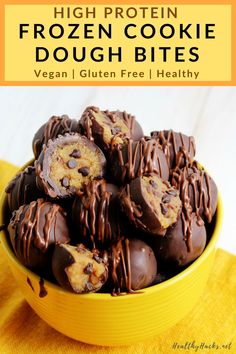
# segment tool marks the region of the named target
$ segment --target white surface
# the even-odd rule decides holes
[[[236,87],[103,87],[0,87],[1,120],[0,133],[0,159],[5,159],[19,165],[23,164],[32,157],[31,143],[34,132],[52,115],[59,115],[66,113],[73,118],[79,118],[85,107],[89,105],[96,105],[103,109],[107,108],[111,110],[120,109],[134,114],[143,126],[146,134],[155,129],[171,128],[194,136],[197,144],[197,160],[203,164],[214,178],[222,195],[224,204],[224,221],[222,233],[219,242],[219,246],[236,254],[236,188],[235,184],[236,176]]]

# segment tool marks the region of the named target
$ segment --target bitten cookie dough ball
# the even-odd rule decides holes
[[[108,276],[108,270],[107,266],[102,259],[95,254],[86,249],[84,245],[80,244],[77,247],[64,244],[62,245],[57,245],[53,254],[52,263],[53,274],[60,285],[64,288],[68,290],[79,294],[84,293],[96,292],[101,288],[106,281]]]
[[[16,211],[14,211],[8,227],[11,242],[16,255],[23,265],[34,270],[39,271],[43,269],[50,269],[51,259],[53,248],[56,243],[67,243],[70,241],[69,230],[67,223],[66,214],[62,208],[58,205],[47,202],[42,199],[35,200],[28,205],[23,205]]]
[[[44,193],[37,188],[36,182],[35,167],[29,166],[22,171],[17,174],[10,182],[4,191],[8,194],[8,202],[9,208],[11,212],[18,209],[21,205],[30,203],[32,201],[44,196]]]
[[[80,132],[80,126],[77,120],[71,119],[66,115],[61,115],[63,116],[52,116],[46,123],[41,126],[34,136],[32,145],[33,147],[33,151],[36,159],[37,159],[41,152],[43,145],[48,143],[49,139],[54,139],[60,135],[64,135],[65,133]]]
[[[117,186],[108,183],[104,180],[94,180],[89,183],[81,194],[76,196],[72,209],[72,219],[76,230],[81,240],[76,240],[83,242],[91,248],[103,248],[107,246],[119,236],[118,208],[118,200],[117,196],[119,190]]]
[[[194,137],[190,136],[186,136],[185,134],[176,132],[172,130],[165,130],[161,131],[155,131],[151,132],[151,137],[157,140],[160,145],[161,145],[164,152],[167,158],[170,169],[172,169],[176,166],[182,167],[185,165],[186,159],[193,159],[196,153],[196,149]],[[179,154],[184,151],[184,154]]]
[[[171,181],[172,185],[176,187],[180,192],[180,197],[183,203],[189,202],[191,206],[193,212],[195,212],[198,218],[203,218],[209,223],[211,222],[214,215],[216,211],[217,206],[218,194],[217,187],[214,181],[207,173],[203,168],[200,168],[197,162],[193,160],[193,162],[184,168],[180,169],[176,168],[172,174]]]
[[[48,195],[52,198],[64,198],[73,195],[89,182],[94,179],[101,179],[105,173],[106,160],[104,155],[100,149],[91,141],[84,136],[77,134],[65,134],[64,136],[60,136],[54,140],[49,140],[48,144],[43,149],[38,159],[35,163],[36,171],[36,180],[39,187]]]
[[[151,285],[155,279],[157,274],[157,263],[156,258],[151,247],[144,242],[138,239],[129,239],[125,238],[127,239],[119,240],[117,244],[112,247],[111,256],[111,273],[112,279],[114,286],[113,295],[119,295],[120,291],[125,291],[131,293],[136,290],[142,289]]]
[[[162,179],[169,180],[169,169],[166,157],[157,141],[153,139],[143,138],[138,141],[128,140],[127,139],[125,144],[115,146],[112,150],[110,158],[111,172],[112,176],[116,182],[120,184],[129,183],[133,179],[144,174],[151,173],[153,172],[159,175]]]
[[[136,120],[134,116],[125,112],[116,111],[112,112],[108,111],[100,111],[100,109],[96,107],[88,107],[84,112],[80,120],[80,124],[85,135],[90,139],[94,140],[99,147],[105,151],[109,150],[113,145],[119,144],[123,144],[124,138],[131,138],[135,140],[139,139],[143,136],[143,132],[141,127]]]
[[[149,233],[156,235],[165,235],[167,228],[176,222],[180,213],[182,205],[181,201],[179,197],[179,193],[175,188],[170,186],[169,182],[163,180],[153,173],[152,175],[139,177],[135,179],[123,189],[120,196],[121,200],[121,206],[123,210],[127,215],[130,221],[138,228],[140,228]]]
[[[176,224],[168,229],[166,235],[162,238],[155,238],[152,243],[153,249],[159,260],[170,264],[181,266],[187,265],[193,261],[200,256],[204,249],[206,244],[206,230],[203,222],[200,222],[195,213],[192,213],[190,219],[187,221],[182,213]],[[185,233],[188,226],[191,229],[189,234]]]

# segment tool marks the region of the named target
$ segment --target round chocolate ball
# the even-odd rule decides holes
[[[95,292],[99,290],[107,280],[108,274],[107,264],[97,255],[91,252],[82,244],[76,246],[72,246],[67,244],[62,244],[60,245],[56,245],[53,255],[52,262],[52,268],[54,276],[60,285],[67,290],[78,294]]]
[[[8,227],[11,242],[15,254],[22,264],[29,268],[38,271],[45,269],[50,269],[51,259],[53,249],[56,243],[67,243],[70,241],[69,230],[67,223],[66,214],[62,208],[58,204],[53,204],[42,199],[36,200],[27,205],[23,205],[16,211],[14,211]]]
[[[203,221],[198,218],[195,213],[192,213],[190,220],[186,220],[182,212],[176,224],[169,228],[165,236],[161,238],[153,238],[151,242],[152,247],[155,253],[159,260],[165,263],[170,264],[176,265],[181,267],[187,265],[193,261],[200,256],[204,249],[206,244],[206,229]],[[190,233],[187,236],[186,232],[186,228],[188,225]]]
[[[137,140],[143,137],[143,132],[141,127],[136,120],[134,116],[125,112],[117,111],[102,111],[96,107],[87,107],[84,112],[80,120],[81,127],[84,133],[90,140],[94,140],[99,147],[106,152],[114,145],[118,144],[122,144],[126,138],[132,138],[133,140]]]
[[[8,205],[11,212],[18,209],[22,204],[28,204],[32,201],[44,196],[44,193],[37,188],[36,182],[35,167],[29,166],[22,171],[17,174],[9,183],[5,190],[8,195]]]
[[[111,170],[111,174],[115,182],[119,184],[129,183],[131,180],[148,173],[155,173],[165,180],[169,180],[169,169],[166,157],[163,152],[158,143],[155,139],[142,138],[138,141],[128,140],[122,145],[118,145],[114,146],[111,152],[110,159]]]
[[[191,159],[193,159],[195,155],[196,151],[195,141],[192,136],[188,136],[182,133],[176,132],[172,130],[165,130],[161,131],[155,131],[151,132],[151,137],[157,140],[160,145],[161,145],[164,152],[167,158],[170,169],[175,168],[177,164],[179,167],[183,167],[185,164],[187,156]],[[181,154],[182,150],[186,153]]]
[[[46,123],[41,126],[34,136],[32,146],[33,144],[33,151],[36,159],[37,159],[41,152],[43,145],[48,143],[49,139],[54,139],[60,135],[64,135],[65,133],[80,132],[80,128],[79,124],[76,120],[72,119],[70,119],[67,115],[63,115],[61,116],[52,116]]]
[[[84,187],[83,193],[78,194],[75,199],[72,208],[72,220],[76,231],[75,234],[77,238],[76,242],[82,242],[89,247],[98,249],[106,247],[118,237],[119,233],[119,209],[117,196],[119,191],[118,187],[113,184],[106,183],[106,180],[94,180]]]
[[[176,222],[180,213],[182,205],[181,201],[179,197],[179,192],[166,181],[163,181],[157,174],[150,174],[135,179],[129,184],[124,187],[120,194],[120,202],[122,211],[126,214],[129,219],[138,229],[142,229],[148,233],[159,236],[165,234],[169,226],[170,226]]]
[[[57,138],[53,140],[49,140],[48,144],[44,146],[39,158],[35,161],[36,175],[36,181],[38,186],[49,196],[56,199],[69,197],[74,195],[93,179],[100,179],[104,176],[106,168],[106,160],[104,154],[95,143],[87,139],[86,137],[79,134],[74,133],[70,134],[61,135]]]
[[[117,244],[112,247],[111,257],[111,261],[110,270],[112,279],[114,286],[113,295],[119,295],[120,291],[125,291],[131,293],[136,290],[142,289],[151,285],[155,279],[157,272],[157,261],[152,248],[143,241],[133,238],[135,239],[126,239],[120,240]]]
[[[218,198],[218,194],[217,187],[214,181],[203,168],[201,168],[195,160],[190,164],[182,169],[177,168],[173,171],[171,179],[171,183],[179,190],[181,199],[183,204],[190,203],[193,212],[195,212],[198,217],[202,217],[209,223],[210,223],[216,211]]]

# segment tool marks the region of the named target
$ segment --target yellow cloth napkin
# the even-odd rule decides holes
[[[75,341],[62,335],[50,327],[36,315],[24,299],[3,257],[0,246],[0,354],[50,353],[57,354],[75,353],[142,354],[167,354],[192,353],[215,354],[236,353],[236,257],[225,251],[218,249],[216,255],[215,262],[208,282],[204,292],[194,309],[179,323],[167,331],[145,342],[126,347],[119,347],[111,348],[94,346]],[[15,168],[0,161],[0,190],[4,187],[9,179],[15,172]]]

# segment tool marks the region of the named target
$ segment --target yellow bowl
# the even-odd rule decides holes
[[[186,269],[172,278],[160,284],[144,289],[141,294],[113,297],[109,294],[102,294],[98,293],[82,295],[72,294],[45,280],[45,287],[48,294],[44,297],[39,297],[40,287],[39,283],[40,278],[21,264],[15,256],[8,242],[7,233],[1,230],[0,238],[2,246],[10,267],[28,303],[37,314],[52,327],[65,335],[77,340],[91,344],[111,346],[126,345],[141,341],[158,334],[174,325],[183,318],[193,308],[202,292],[207,280],[213,263],[216,245],[222,223],[222,202],[219,196],[215,226],[211,239],[201,256]],[[7,204],[6,194],[2,193],[0,201],[0,225],[4,223],[4,217]]]

